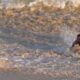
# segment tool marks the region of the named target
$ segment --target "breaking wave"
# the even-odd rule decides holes
[[[75,7],[78,7],[80,4],[80,0],[35,0],[31,1],[33,0],[29,1],[24,1],[26,0],[22,1],[18,1],[6,0],[1,0],[0,7],[1,8],[3,8],[4,5],[6,8],[21,8],[25,6],[26,5],[30,6],[31,7],[32,7],[42,2],[44,5],[48,6],[52,6],[60,8],[65,8],[66,4],[69,3],[67,4],[71,5]]]

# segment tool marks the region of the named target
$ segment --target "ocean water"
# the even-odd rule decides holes
[[[12,69],[16,68],[19,69],[23,69],[21,70],[28,68],[26,69],[31,70],[36,73],[41,73],[49,75],[55,77],[55,75],[59,77],[64,77],[64,76],[68,78],[71,75],[72,78],[76,79],[76,75],[78,79],[79,78],[80,72],[80,55],[74,56],[72,56],[73,52],[70,49],[71,46],[73,42],[76,38],[77,34],[79,34],[80,32],[80,27],[79,29],[80,23],[80,16],[78,10],[76,9],[69,8],[70,7],[68,4],[68,7],[69,9],[64,8],[63,10],[62,8],[56,9],[56,10],[49,6],[46,8],[45,5],[46,4],[39,4],[37,1],[37,5],[35,2],[36,7],[33,3],[30,3],[28,9],[26,5],[26,7],[19,9],[6,9],[5,8],[6,12],[5,14],[4,10],[0,10],[0,68],[5,68],[5,64],[6,65],[6,69]],[[49,12],[48,10],[52,9],[50,10],[53,10]],[[51,8],[49,9],[47,9],[49,7]],[[45,1],[44,3],[46,3]],[[42,6],[43,5],[45,6]]]
[[[46,5],[53,5],[58,7],[63,8],[65,7],[66,3],[69,3],[69,5],[74,5],[76,7],[80,4],[80,0],[0,0],[0,6],[4,6],[5,5],[7,7],[14,7],[16,4],[19,5],[28,4],[28,2],[30,6],[31,5],[37,4],[37,2],[42,2]],[[22,3],[23,4],[21,4],[21,3]],[[20,6],[18,6],[18,7],[19,7]]]

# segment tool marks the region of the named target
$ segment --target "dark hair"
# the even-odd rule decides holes
[[[80,37],[80,34],[78,34],[77,37]]]

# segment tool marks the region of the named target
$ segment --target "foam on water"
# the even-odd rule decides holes
[[[65,43],[69,46],[71,46],[73,41],[76,39],[76,36],[78,33],[75,29],[74,27],[72,30],[67,26],[65,24],[64,27],[61,28],[61,36],[64,40]]]
[[[1,50],[0,55],[2,52],[2,56],[1,58],[0,56],[0,60],[2,61],[0,61],[2,65],[1,66],[5,68],[5,64],[6,66],[8,65],[10,69],[11,68],[15,68],[24,67],[34,68],[38,71],[37,72],[41,70],[44,72],[45,68],[47,72],[48,74],[50,71],[59,71],[57,72],[61,71],[59,72],[66,71],[67,73],[67,69],[69,72],[72,68],[75,72],[79,70],[77,69],[80,68],[80,65],[78,65],[78,62],[71,62],[72,59],[68,57],[64,56],[64,57],[59,54],[61,53],[65,53],[65,52],[68,46],[68,49],[72,44],[72,43],[75,39],[77,34],[78,34],[76,30],[74,29],[76,28],[71,28],[64,23],[65,24],[64,26],[60,26],[60,31],[57,35],[53,33],[55,35],[49,35],[51,34],[45,35],[47,33],[45,32],[41,34],[38,32],[26,30],[23,29],[21,28],[25,26],[23,25],[24,26],[20,25],[22,26],[19,25],[19,27],[22,27],[20,28],[15,28],[13,31],[13,28],[9,30],[9,28],[10,23],[9,25],[1,24],[7,26],[9,27],[4,28],[3,27],[4,26],[0,26],[3,28],[2,29],[0,29],[0,39],[1,37],[0,42],[1,40],[0,45],[1,45],[0,48]],[[57,2],[56,5],[57,3],[59,8],[60,7],[59,4],[62,6],[63,3],[63,7],[61,8],[64,8],[65,4],[64,0],[62,4],[60,3],[62,2]],[[33,8],[33,3],[35,4],[34,5],[37,5],[36,1],[35,2],[33,2],[28,5],[32,8]],[[46,5],[50,4],[49,3],[53,5],[53,3],[49,2],[50,3],[45,2],[45,0],[44,1],[45,6]],[[34,23],[37,22],[35,18],[32,18],[32,13],[31,16],[30,14],[31,18],[31,19],[35,19],[33,21]],[[11,22],[15,25],[11,25],[11,27],[12,27],[16,26],[15,22]],[[25,15],[24,21],[25,19],[25,17],[27,21],[29,21],[30,18],[27,18]],[[26,36],[24,37],[26,38],[22,38],[25,36],[20,36],[22,35],[28,35]],[[30,51],[29,52],[26,50],[30,49]],[[4,57],[3,56],[5,56],[5,54],[7,54],[6,57]],[[18,18],[20,19],[16,20],[17,21],[22,18]],[[48,52],[48,51],[52,51],[53,52]],[[30,23],[32,23],[31,21],[30,19]],[[38,50],[42,50],[42,52],[40,51]],[[22,19],[21,22],[23,23]],[[39,25],[34,25],[36,26],[40,25],[38,24]],[[34,12],[33,16],[35,14]],[[44,16],[43,14],[42,18]],[[54,27],[56,27],[55,24]],[[51,70],[49,71],[47,71],[47,70]],[[55,0],[58,1],[60,0]],[[26,12],[25,14],[27,15]],[[47,17],[49,16],[48,14]],[[11,32],[12,34],[9,33]],[[38,16],[37,14],[36,16]],[[56,15],[55,17],[57,17]],[[45,26],[44,28],[46,28]],[[17,33],[18,31],[18,35]],[[8,64],[6,64],[7,62]],[[55,72],[51,72],[53,73]],[[17,9],[17,6],[16,7]],[[2,21],[2,18],[1,19]],[[33,49],[35,50],[32,50]]]
[[[80,5],[80,0],[36,0],[34,1],[35,0],[31,1],[28,5],[28,6],[33,7],[33,6],[39,4],[37,3],[42,2],[44,5],[49,6],[53,6],[63,8],[65,8],[65,6],[67,2],[71,5],[75,6],[76,7]],[[0,8],[4,8],[2,7],[5,6],[8,8],[21,8],[25,6],[28,1],[23,2],[25,1],[16,1],[18,2],[11,0],[1,0],[0,7]],[[25,4],[25,2],[26,2],[26,3]]]
[[[32,6],[38,4],[40,2],[41,2],[45,5],[49,6],[53,6],[54,5],[56,7],[65,8],[66,3],[68,2],[69,4],[74,6],[75,7],[79,6],[80,4],[80,0],[35,0],[35,1],[30,3],[29,6]]]

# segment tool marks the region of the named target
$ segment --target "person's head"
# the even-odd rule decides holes
[[[78,34],[77,37],[77,39],[80,39],[80,34]]]

